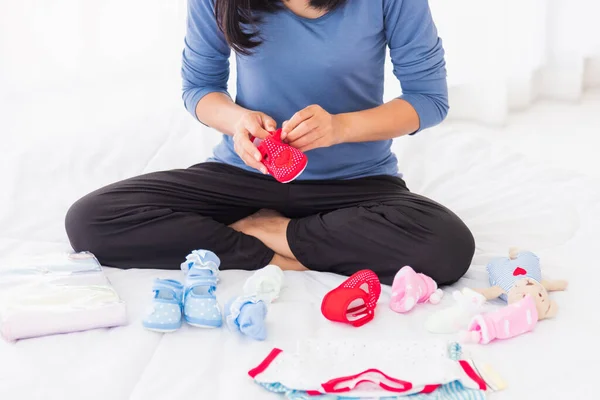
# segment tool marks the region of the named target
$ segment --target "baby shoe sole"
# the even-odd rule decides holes
[[[191,326],[199,328],[204,328],[208,329],[217,328],[222,326],[222,321],[220,321],[212,323],[208,321],[198,320],[191,320],[187,318],[186,317],[186,322]]]
[[[160,329],[150,328],[146,327],[147,330],[159,333],[171,333],[176,331],[180,328],[170,329]]]
[[[159,326],[151,326],[143,325],[144,328],[151,331],[162,333],[169,333],[174,332],[180,328],[181,328],[181,324],[180,324],[176,326],[173,325],[161,327]]]

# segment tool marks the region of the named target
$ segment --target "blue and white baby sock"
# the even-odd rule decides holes
[[[225,319],[230,331],[238,332],[255,340],[265,340],[267,335],[265,320],[267,313],[267,306],[264,301],[260,300],[254,296],[241,296],[230,299],[225,308]]]
[[[172,332],[181,327],[183,319],[191,326],[206,328],[222,327],[223,319],[215,294],[219,277],[220,258],[212,252],[205,250],[193,250],[180,266],[185,275],[185,283],[169,279],[158,279],[154,282],[153,291],[154,295],[151,309],[143,320],[143,326],[150,330],[161,332]],[[245,283],[243,289],[244,295],[232,298],[226,305],[224,312],[227,326],[232,330],[255,340],[265,340],[267,336],[266,318],[269,304],[278,298],[283,282],[284,274],[278,266],[268,265],[254,273]]]
[[[269,304],[278,298],[283,282],[283,273],[280,268],[274,265],[269,265],[257,271],[244,283],[244,295],[230,299],[225,308],[225,320],[230,330],[238,332],[255,340],[265,340],[267,335],[266,318]]]

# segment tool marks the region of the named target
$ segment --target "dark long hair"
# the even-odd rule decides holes
[[[258,26],[261,20],[257,13],[264,12],[274,13],[285,6],[281,3],[286,0],[215,0],[215,11],[217,23],[220,29],[224,34],[227,41],[233,50],[241,54],[250,55],[252,50],[261,44],[260,33]],[[330,11],[346,2],[348,0],[309,0],[310,6],[317,9]]]

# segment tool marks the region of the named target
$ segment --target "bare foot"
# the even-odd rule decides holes
[[[276,211],[268,209],[262,209],[257,212],[228,226],[237,231],[244,233],[248,235],[255,236],[250,232],[253,232],[254,228],[260,227],[266,221],[275,219],[284,218],[282,214],[281,214]]]
[[[299,261],[290,259],[285,257],[278,254],[275,254],[273,258],[270,263],[278,266],[283,270],[302,271],[306,271],[309,269],[302,265]]]
[[[258,239],[277,254],[289,260],[297,262],[295,257],[291,250],[287,241],[287,229],[290,219],[285,217],[276,211],[266,209],[262,209],[254,214],[234,223],[230,227],[235,230]]]
[[[308,269],[295,259],[288,247],[285,229],[289,220],[279,213],[273,210],[266,209],[262,209],[257,212],[230,225],[231,229],[256,237],[276,253],[270,263],[276,265],[284,270],[304,271]],[[291,258],[280,254],[277,249],[287,251]],[[274,246],[270,247],[269,243]]]

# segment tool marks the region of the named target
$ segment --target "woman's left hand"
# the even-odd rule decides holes
[[[344,128],[341,115],[332,115],[318,105],[311,105],[296,113],[290,120],[284,122],[282,126],[282,139],[290,145],[304,152],[313,149],[323,147],[328,147],[343,142]]]

